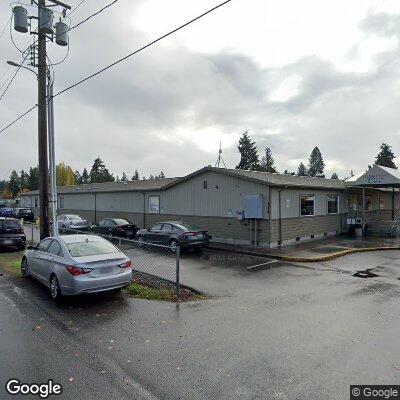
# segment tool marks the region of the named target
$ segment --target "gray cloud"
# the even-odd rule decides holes
[[[78,169],[90,166],[93,159],[100,154],[115,175],[126,171],[130,176],[136,168],[146,175],[164,170],[168,176],[181,175],[216,161],[217,151],[207,153],[196,145],[196,136],[216,129],[237,139],[241,132],[248,128],[258,144],[261,154],[266,145],[271,147],[280,170],[295,170],[298,159],[306,161],[313,147],[318,144],[329,166],[343,176],[354,170],[362,169],[373,160],[382,141],[388,141],[399,152],[398,73],[395,63],[387,63],[399,52],[398,47],[379,54],[374,61],[376,65],[387,64],[365,73],[342,72],[333,63],[316,56],[306,56],[281,68],[264,68],[247,55],[226,51],[210,54],[192,51],[182,46],[174,46],[174,39],[170,37],[168,46],[155,46],[56,99],[57,158]],[[56,91],[66,86],[145,43],[149,38],[132,27],[122,15],[135,12],[136,4],[129,9],[115,7],[106,15],[71,32],[71,51],[67,61],[56,68]],[[0,160],[0,176],[8,176],[11,169],[25,168],[36,162],[36,116],[31,115],[6,132],[0,140],[3,155]],[[36,102],[35,84],[30,75],[21,71],[4,101],[0,103],[0,120],[2,124]],[[396,15],[369,14],[359,26],[370,35],[395,35]],[[302,78],[298,94],[284,102],[271,101],[270,95],[287,78],[296,74]],[[225,161],[233,168],[239,160],[235,145],[224,150]],[[17,53],[10,47],[8,37],[0,40],[0,53],[11,59]],[[49,45],[53,59],[61,57],[62,51]],[[0,22],[8,15],[8,9],[1,7]],[[92,7],[86,6],[85,13]]]

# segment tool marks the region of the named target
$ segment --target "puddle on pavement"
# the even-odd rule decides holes
[[[362,278],[371,278],[378,277],[380,276],[372,272],[372,268],[370,269],[368,269],[355,272],[352,276]]]

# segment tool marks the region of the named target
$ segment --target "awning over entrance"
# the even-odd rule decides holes
[[[380,188],[389,187],[400,187],[400,171],[396,169],[375,165],[371,168],[365,172],[360,173],[350,178],[345,181],[346,186],[371,187],[382,187]]]

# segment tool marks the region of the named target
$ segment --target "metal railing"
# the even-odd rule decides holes
[[[74,229],[64,229],[60,231],[60,235],[67,234],[89,234],[105,238],[111,242],[130,258],[133,266],[133,270],[143,274],[169,282],[174,285],[176,297],[179,298],[180,292],[180,256],[181,254],[180,247],[173,248],[167,245],[157,244],[108,235],[95,234],[87,231],[81,231]],[[24,228],[27,239],[27,241],[34,244],[40,242],[39,228],[34,224],[29,224],[25,223]]]

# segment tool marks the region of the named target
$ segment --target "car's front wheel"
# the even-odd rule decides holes
[[[28,263],[26,258],[25,257],[22,259],[21,266],[21,273],[22,277],[27,278],[29,277],[29,268]]]
[[[141,235],[140,234],[137,238],[137,240],[139,247],[144,247],[145,241],[143,236]]]
[[[56,301],[60,300],[61,296],[61,292],[58,280],[56,276],[57,275],[52,275],[50,281],[50,295],[53,300]]]
[[[178,242],[174,239],[170,240],[169,244],[170,248],[174,251],[176,251],[177,247],[179,246]]]

